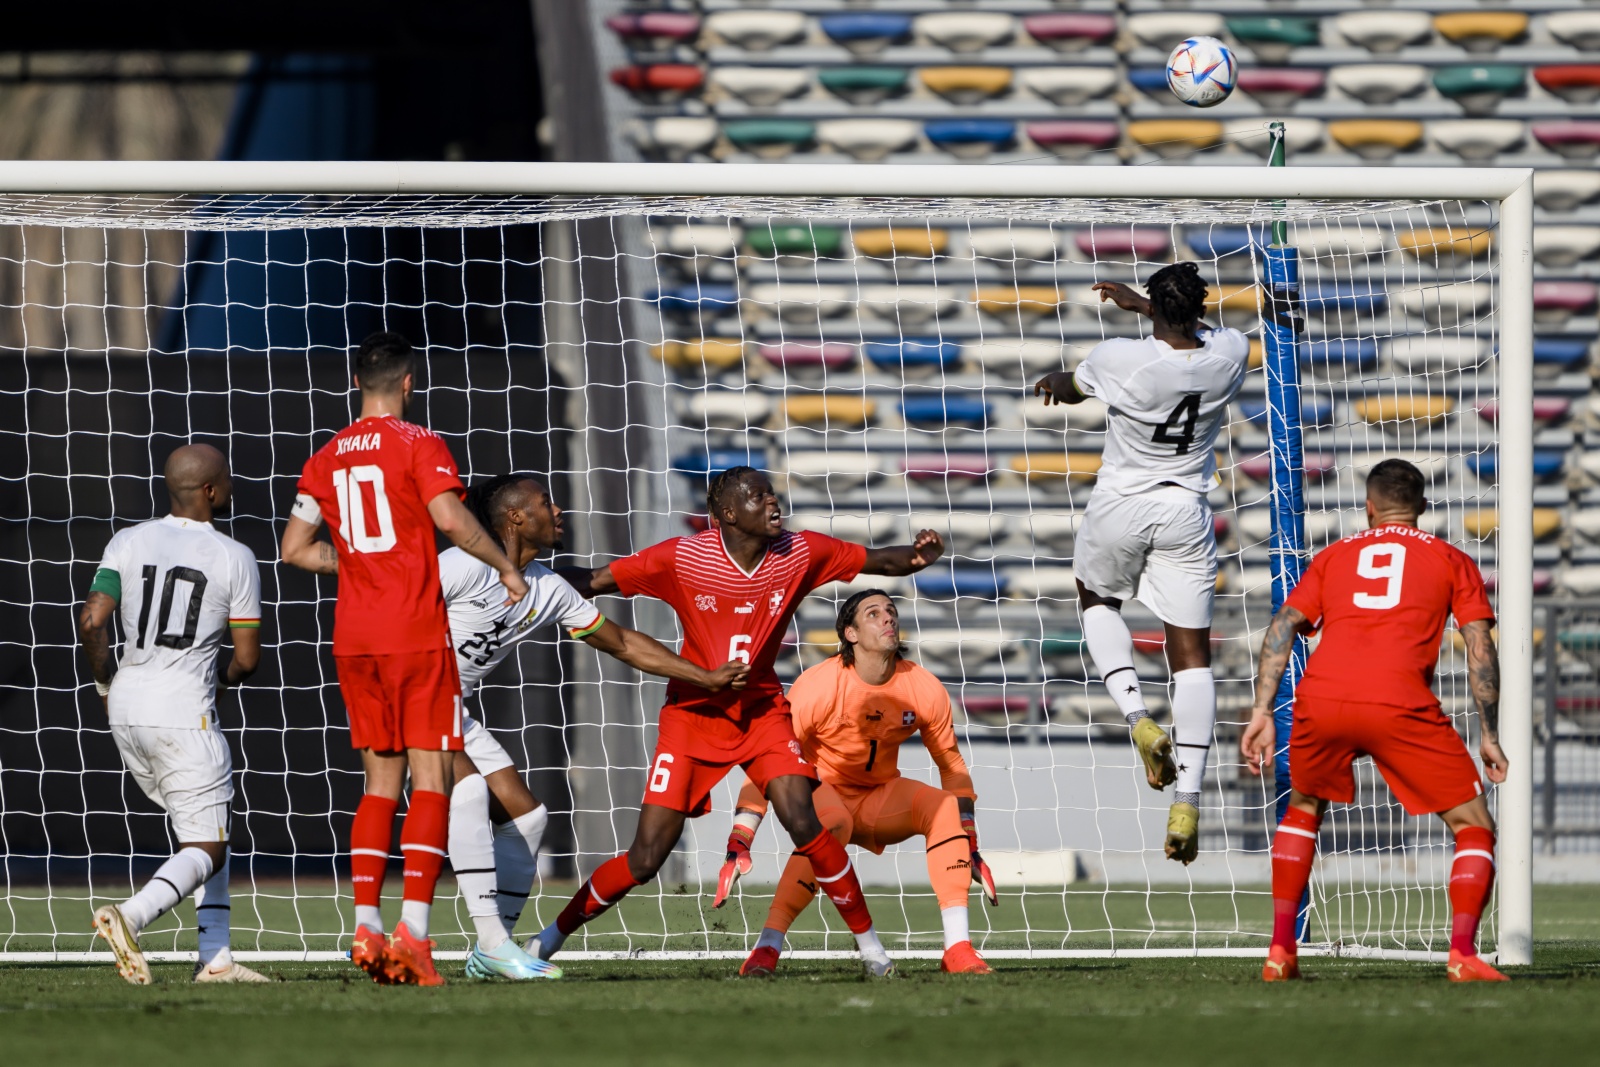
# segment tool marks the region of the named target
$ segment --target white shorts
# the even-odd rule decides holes
[[[1212,623],[1217,567],[1215,534],[1211,507],[1204,496],[1180,487],[1167,487],[1127,496],[1101,492],[1093,493],[1077,536],[1073,564],[1076,578],[1089,590],[1104,598],[1138,600],[1163,622],[1184,629],[1208,628]]]
[[[463,733],[463,748],[466,755],[470,758],[480,774],[487,776],[497,771],[516,766],[504,748],[493,736],[490,730],[475,721],[470,715],[462,713]]]
[[[229,838],[231,802],[233,798],[231,752],[220,732],[212,729],[192,729],[123,725],[111,725],[112,734],[127,769],[144,794],[168,813],[173,833],[179,843],[226,842]]]

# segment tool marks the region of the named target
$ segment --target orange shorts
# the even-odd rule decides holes
[[[930,849],[954,838],[966,839],[955,796],[939,788],[906,777],[896,777],[881,785],[863,788],[822,783],[812,796],[819,818],[830,830],[845,829],[849,842],[879,855],[888,847],[916,836],[924,836]]]
[[[335,664],[350,726],[352,748],[394,753],[405,749],[460,751],[463,747],[460,685],[454,649],[442,649],[391,655],[335,656]]]
[[[1444,812],[1483,794],[1481,776],[1458,732],[1437,705],[1411,709],[1364,703],[1300,699],[1295,704],[1289,751],[1292,785],[1300,793],[1327,800],[1348,803],[1354,799],[1353,761],[1363,755],[1371,755],[1388,786],[1409,814],[1416,815]]]
[[[668,704],[661,711],[656,749],[650,764],[643,803],[667,808],[696,818],[711,811],[711,792],[736,765],[742,767],[746,775],[764,792],[771,779],[793,774],[816,780],[816,768],[805,759],[793,732],[791,716],[786,712],[768,712],[739,725],[724,717],[695,714]]]

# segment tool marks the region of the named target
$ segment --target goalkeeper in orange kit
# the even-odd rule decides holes
[[[867,589],[847,599],[837,617],[840,653],[801,674],[789,691],[794,731],[806,758],[816,766],[821,782],[812,797],[820,820],[836,839],[880,854],[885,847],[919,835],[926,837],[929,878],[941,910],[945,947],[941,968],[950,973],[984,974],[991,971],[970,942],[967,899],[971,882],[980,882],[991,905],[998,902],[993,880],[978,851],[973,783],[955,740],[949,695],[935,675],[904,658],[895,603],[886,592]],[[786,932],[819,890],[808,859],[793,854],[785,868],[758,943],[739,971],[743,977],[767,977],[775,972]],[[767,808],[766,798],[748,781],[741,793],[713,907],[721,907],[738,877],[751,869],[750,846]],[[898,747],[918,732],[940,770],[942,789],[904,778],[898,772]]]

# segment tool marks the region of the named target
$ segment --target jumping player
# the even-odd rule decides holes
[[[818,772],[802,756],[781,684],[773,668],[784,634],[802,598],[816,587],[863,573],[901,575],[923,570],[943,553],[942,539],[933,531],[921,531],[911,545],[872,550],[815,533],[784,531],[780,504],[768,478],[750,467],[732,467],[713,478],[706,501],[715,526],[696,536],[674,538],[591,572],[580,572],[574,583],[584,595],[651,595],[673,606],[685,634],[683,655],[706,669],[730,659],[750,662],[750,682],[742,692],[713,694],[681,681],[671,682],[660,717],[658,739],[635,837],[629,851],[602,864],[557,917],[527,948],[547,960],[578,927],[606,911],[631,890],[653,878],[681,836],[685,820],[709,812],[711,791],[736,764],[761,789],[852,931],[870,972],[884,976],[893,966],[877,937],[858,881],[843,847],[822,827],[811,799]]]
[[[1426,505],[1423,474],[1409,462],[1390,458],[1374,466],[1367,480],[1368,530],[1343,539],[1315,556],[1304,576],[1273,619],[1263,642],[1253,715],[1240,741],[1246,765],[1254,775],[1275,750],[1273,706],[1297,633],[1323,633],[1296,691],[1289,748],[1292,790],[1272,848],[1274,932],[1263,980],[1298,979],[1296,917],[1312,869],[1319,826],[1330,800],[1349,803],[1355,794],[1350,764],[1361,755],[1371,755],[1397,799],[1411,815],[1438,813],[1455,838],[1455,854],[1448,886],[1453,918],[1447,973],[1450,981],[1503,981],[1506,977],[1476,954],[1476,933],[1494,881],[1495,826],[1473,761],[1431,688],[1445,622],[1453,615],[1466,647],[1470,690],[1480,718],[1480,754],[1490,782],[1504,782],[1508,763],[1497,741],[1499,674],[1492,613],[1479,569],[1466,554],[1416,527]]]
[[[413,395],[414,351],[403,336],[379,332],[364,339],[356,355],[354,380],[361,393],[360,419],[337,434],[306,462],[280,548],[283,561],[316,572],[336,562],[339,579],[333,638],[334,657],[354,745],[362,754],[366,786],[351,829],[351,875],[357,916],[352,961],[381,983],[444,984],[432,961],[427,929],[435,887],[445,856],[453,754],[463,749],[460,684],[440,587],[434,529],[496,572],[511,604],[527,595],[527,581],[462,503],[463,487],[449,450],[436,434],[403,420]],[[384,940],[380,904],[396,809],[409,772],[412,793],[400,836],[405,869],[402,917],[390,940]],[[313,540],[324,517],[332,518],[333,546]]]
[[[1217,567],[1213,516],[1206,496],[1217,484],[1214,443],[1248,367],[1249,342],[1237,329],[1212,329],[1201,320],[1208,290],[1194,263],[1182,262],[1155,271],[1148,284],[1148,300],[1119,282],[1094,285],[1103,299],[1152,319],[1151,337],[1109,340],[1097,344],[1073,372],[1053,372],[1035,385],[1047,403],[1075,404],[1094,396],[1110,406],[1102,463],[1076,543],[1074,560],[1086,645],[1111,697],[1127,719],[1150,785],[1159,790],[1177,781],[1165,838],[1165,855],[1187,865],[1198,855],[1199,799],[1215,721],[1216,695],[1210,657],[1210,634]],[[1129,596],[1139,600],[1164,623],[1166,654],[1173,682],[1171,738],[1150,718],[1133,664],[1134,644],[1119,607]]]
[[[972,881],[981,884],[991,905],[998,902],[993,880],[977,849],[974,785],[956,743],[948,691],[932,673],[904,658],[896,607],[889,594],[876,589],[857,592],[842,604],[835,623],[841,651],[801,674],[789,691],[796,738],[822,780],[813,797],[820,820],[841,844],[854,844],[880,855],[885,847],[919,835],[925,838],[929,878],[940,907],[946,947],[940,968],[947,973],[987,974],[991,969],[975,950],[969,934],[968,893]],[[814,872],[805,857],[794,854],[787,863],[755,949],[740,968],[742,977],[767,977],[776,971],[786,931],[817,894]],[[734,824],[713,907],[720,907],[737,878],[751,869],[750,846],[766,810],[766,798],[748,781],[739,795]],[[941,789],[899,775],[898,748],[917,733],[940,769]]]
[[[195,894],[199,949],[194,982],[267,982],[265,977],[233,960],[230,951],[229,839],[233,793],[231,754],[218,726],[218,650],[227,631],[234,649],[221,680],[221,689],[242,683],[259,665],[260,583],[257,561],[249,549],[212,527],[213,516],[229,507],[232,485],[226,458],[210,445],[189,445],[175,449],[163,468],[171,513],[118,532],[109,542],[79,618],[79,634],[99,694],[106,703],[111,732],[127,769],[142,791],[167,813],[180,848],[132,898],[94,911],[95,931],[111,945],[119,974],[131,984],[149,985],[152,974],[137,942],[140,931],[191,893]],[[118,664],[111,658],[107,627],[120,606],[125,640]]]

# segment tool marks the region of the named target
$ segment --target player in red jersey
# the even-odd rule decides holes
[[[380,983],[444,984],[432,962],[427,927],[435,886],[445,857],[452,761],[463,746],[459,679],[439,580],[435,528],[468,553],[496,569],[513,603],[528,592],[521,573],[463,504],[464,488],[445,442],[428,430],[402,420],[412,398],[414,352],[399,334],[376,333],[364,340],[356,355],[354,381],[361,393],[361,416],[306,461],[280,549],[284,561],[314,572],[339,574],[332,649],[355,748],[362,752],[366,788],[351,829],[351,870],[357,925],[351,959]],[[389,941],[384,940],[380,903],[395,814],[408,771],[413,789],[400,837],[405,873],[402,918]],[[313,539],[324,517],[332,519],[332,545]]]
[[[794,736],[787,700],[774,667],[783,636],[803,597],[822,585],[863,574],[904,575],[920,571],[943,555],[943,540],[933,531],[922,530],[911,545],[873,549],[810,532],[784,531],[779,501],[768,478],[750,467],[733,467],[715,476],[706,497],[713,528],[696,536],[674,538],[594,571],[567,575],[585,595],[650,595],[673,606],[685,635],[681,656],[709,670],[734,659],[752,666],[745,690],[712,694],[679,680],[669,683],[635,839],[628,852],[602,863],[559,915],[526,948],[548,960],[578,927],[606,911],[632,889],[651,880],[679,840],[686,820],[708,813],[713,789],[736,764],[765,793],[801,855],[810,860],[818,882],[844,917],[872,974],[887,975],[893,967],[874,930],[861,888],[843,846],[822,827],[811,797],[819,779]]]
[[[1369,528],[1319,552],[1270,625],[1262,648],[1253,716],[1240,741],[1246,765],[1254,775],[1276,747],[1273,706],[1297,633],[1322,633],[1296,691],[1290,744],[1291,794],[1272,849],[1274,934],[1263,977],[1267,982],[1298,978],[1296,920],[1313,862],[1318,829],[1329,801],[1350,802],[1354,795],[1351,762],[1370,754],[1390,787],[1409,814],[1438,813],[1456,839],[1449,888],[1453,919],[1447,976],[1453,981],[1506,980],[1475,953],[1479,920],[1493,887],[1495,831],[1477,768],[1431,688],[1445,622],[1453,615],[1467,651],[1470,690],[1480,716],[1480,754],[1490,782],[1504,782],[1508,762],[1497,741],[1499,678],[1492,614],[1479,569],[1465,553],[1417,528],[1417,520],[1426,507],[1423,474],[1409,462],[1391,458],[1376,465],[1368,477],[1366,506]]]

